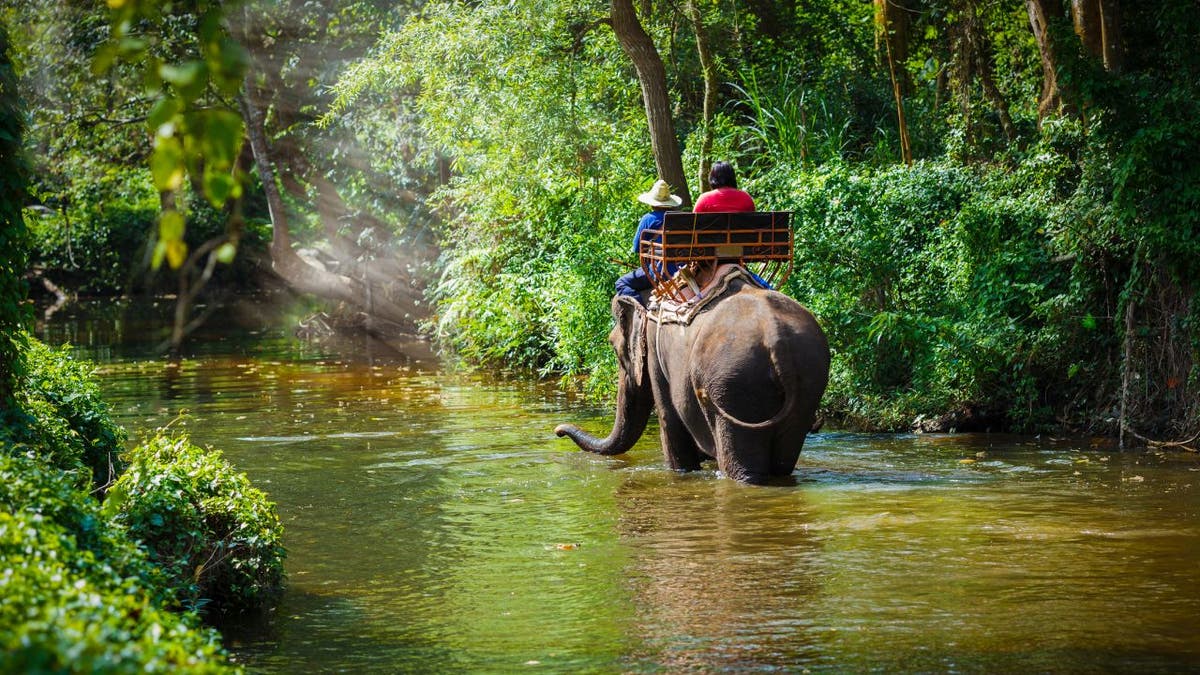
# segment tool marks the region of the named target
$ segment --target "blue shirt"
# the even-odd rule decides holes
[[[661,231],[665,216],[666,211],[655,210],[645,214],[640,220],[633,241],[633,253],[638,255],[644,231],[648,229],[657,229]],[[654,241],[660,241],[661,237],[655,237]]]
[[[638,255],[640,251],[640,244],[647,229],[662,230],[666,211],[660,210],[653,210],[644,215],[640,220],[633,241],[633,252]],[[671,264],[667,266],[667,276],[673,276],[677,269],[676,264]],[[651,281],[664,271],[660,268],[651,269]],[[649,241],[661,242],[661,233],[652,238],[646,237]]]

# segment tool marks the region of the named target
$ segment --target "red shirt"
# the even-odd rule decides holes
[[[755,211],[755,205],[750,195],[746,192],[739,189],[728,187],[722,187],[702,194],[697,200],[693,208],[693,212],[750,212]]]

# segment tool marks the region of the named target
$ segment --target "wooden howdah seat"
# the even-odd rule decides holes
[[[792,212],[735,212],[709,213],[667,212],[661,229],[646,229],[639,245],[640,262],[658,297],[683,303],[700,295],[697,276],[722,264],[740,264],[774,288],[779,289],[790,274],[793,262],[793,240],[791,226]]]

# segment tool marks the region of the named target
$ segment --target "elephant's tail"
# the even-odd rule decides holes
[[[784,399],[779,411],[770,419],[760,422],[747,422],[738,418],[722,408],[718,402],[706,396],[702,397],[721,417],[742,428],[754,430],[768,429],[778,425],[790,416],[795,405],[797,396],[787,384],[789,380],[785,377],[775,352],[771,349],[770,356]]]

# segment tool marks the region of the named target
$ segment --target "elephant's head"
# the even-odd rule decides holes
[[[584,450],[607,455],[621,454],[629,450],[644,432],[653,403],[647,365],[646,313],[637,300],[631,297],[619,296],[613,298],[612,307],[615,324],[608,338],[616,353],[620,370],[616,416],[613,428],[607,438],[599,439],[570,424],[559,425],[554,431],[559,437],[568,436]]]

